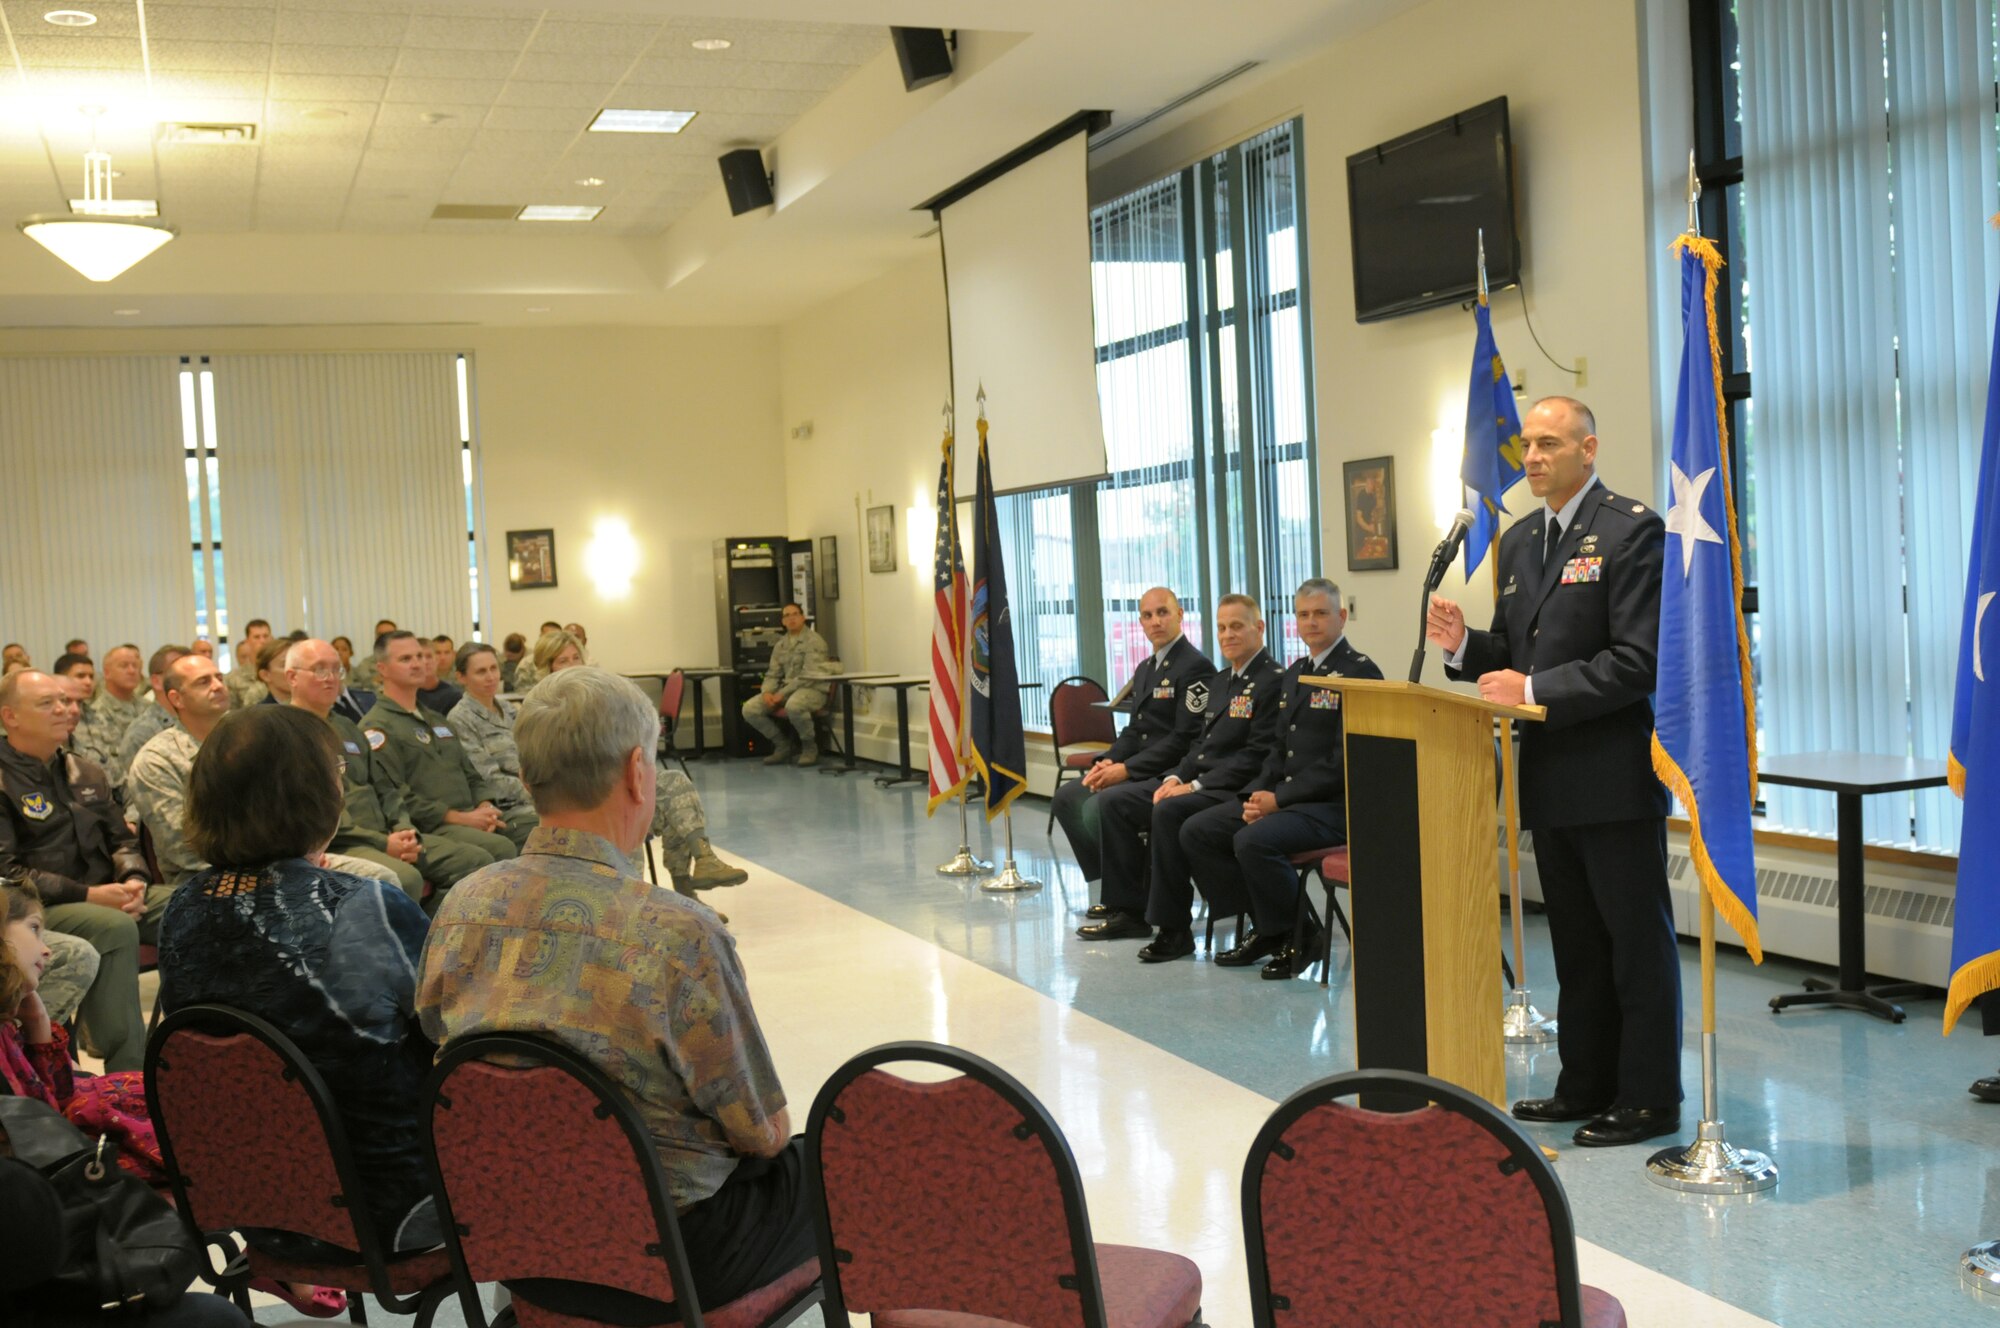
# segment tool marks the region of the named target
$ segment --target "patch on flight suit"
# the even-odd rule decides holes
[[[1191,714],[1200,714],[1205,711],[1209,692],[1208,684],[1198,680],[1188,686],[1184,700],[1185,707]]]
[[[1339,694],[1332,690],[1321,688],[1316,688],[1311,693],[1309,705],[1312,710],[1339,710]]]
[[[1246,692],[1232,698],[1227,709],[1227,717],[1231,719],[1248,719],[1253,717],[1254,698]]]
[[[38,822],[48,819],[54,809],[50,799],[44,794],[38,792],[24,796],[21,803],[21,808],[24,815],[30,819]]]
[[[433,731],[440,739],[451,739],[456,736],[449,727],[444,725],[433,726]]]
[[[343,740],[343,745],[346,751],[350,754],[359,755],[361,750],[359,745],[349,740]]]
[[[428,727],[420,723],[415,726],[415,736],[420,743],[429,745],[433,740]]]
[[[1592,583],[1600,581],[1604,557],[1575,557],[1564,564],[1561,577],[1561,584]]]
[[[378,729],[371,728],[364,731],[366,739],[371,750],[379,751],[386,744],[386,734]]]

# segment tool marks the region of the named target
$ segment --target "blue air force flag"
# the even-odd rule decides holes
[[[1476,335],[1468,399],[1461,474],[1475,518],[1464,542],[1464,573],[1469,582],[1497,533],[1505,492],[1524,476],[1520,419],[1513,392],[1493,335],[1488,304],[1483,293],[1475,307]]]
[[[1002,814],[1026,787],[1026,758],[1016,662],[1003,553],[998,531],[997,504],[987,455],[987,421],[982,417],[977,424],[980,442],[974,514],[974,579],[971,632],[970,765],[981,773],[986,785],[986,814],[989,821]]]
[[[1943,1020],[1947,1034],[1972,999],[2000,985],[2000,692],[2000,551],[2000,319],[1997,315],[1993,368],[1990,374],[1958,664],[1949,759],[1950,784],[1964,801],[1949,988]]]
[[[1690,855],[1703,889],[1756,961],[1761,962],[1751,817],[1754,799],[1755,729],[1747,633],[1740,613],[1742,578],[1723,422],[1713,296],[1722,260],[1712,244],[1700,237],[1684,236],[1673,246],[1681,260],[1684,343],[1677,394],[1671,460],[1672,500],[1667,511],[1652,757],[1656,774],[1678,798],[1690,818]]]

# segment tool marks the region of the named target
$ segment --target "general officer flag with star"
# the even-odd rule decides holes
[[[1943,1028],[1948,1033],[1967,1006],[1983,992],[2000,986],[2000,697],[1994,689],[2000,682],[2000,522],[2000,315],[1996,315],[1996,330],[1974,516],[1949,757],[1949,783],[1964,801],[1963,833],[1960,845],[1950,979]]]
[[[1003,553],[998,531],[996,495],[992,483],[987,444],[988,422],[982,417],[977,423],[980,444],[973,519],[975,523],[970,714],[970,765],[982,774],[986,788],[986,814],[989,821],[1000,815],[1025,790],[1026,751]]]
[[[1742,574],[1721,404],[1719,350],[1714,321],[1714,293],[1722,260],[1710,241],[1689,234],[1674,243],[1681,262],[1684,337],[1671,456],[1672,501],[1667,512],[1652,756],[1655,772],[1680,801],[1690,820],[1690,855],[1706,895],[1761,963],[1751,817],[1755,793],[1755,724],[1747,632],[1741,614]]]
[[[1468,582],[1496,536],[1506,491],[1524,476],[1521,423],[1512,388],[1494,339],[1485,288],[1482,256],[1480,292],[1475,309],[1476,331],[1460,477],[1467,489],[1475,520],[1464,541],[1464,572]]]

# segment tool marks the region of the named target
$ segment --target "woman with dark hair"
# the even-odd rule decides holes
[[[165,909],[160,932],[161,1003],[169,1011],[196,1003],[221,1003],[267,1019],[295,1043],[321,1074],[340,1113],[366,1190],[365,1204],[383,1238],[395,1250],[427,1249],[442,1240],[434,1209],[425,1191],[417,1099],[434,1051],[418,1029],[412,1001],[428,921],[418,905],[392,884],[326,870],[320,857],[340,822],[344,799],[342,754],[332,728],[307,710],[277,705],[226,714],[202,745],[189,778],[185,826],[190,845],[212,865],[181,884]],[[252,1244],[284,1257],[301,1252],[290,1233],[246,1233]]]

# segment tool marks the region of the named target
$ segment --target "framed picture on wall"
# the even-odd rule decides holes
[[[509,581],[511,589],[555,588],[558,584],[553,529],[506,531]]]
[[[828,602],[839,600],[838,555],[837,539],[833,536],[823,536],[818,539],[820,595]]]
[[[1343,489],[1347,538],[1347,567],[1349,571],[1395,570],[1398,565],[1394,468],[1394,458],[1387,456],[1343,463]]]
[[[891,504],[868,508],[866,515],[866,535],[871,573],[894,572],[897,568],[895,541],[895,509]]]

